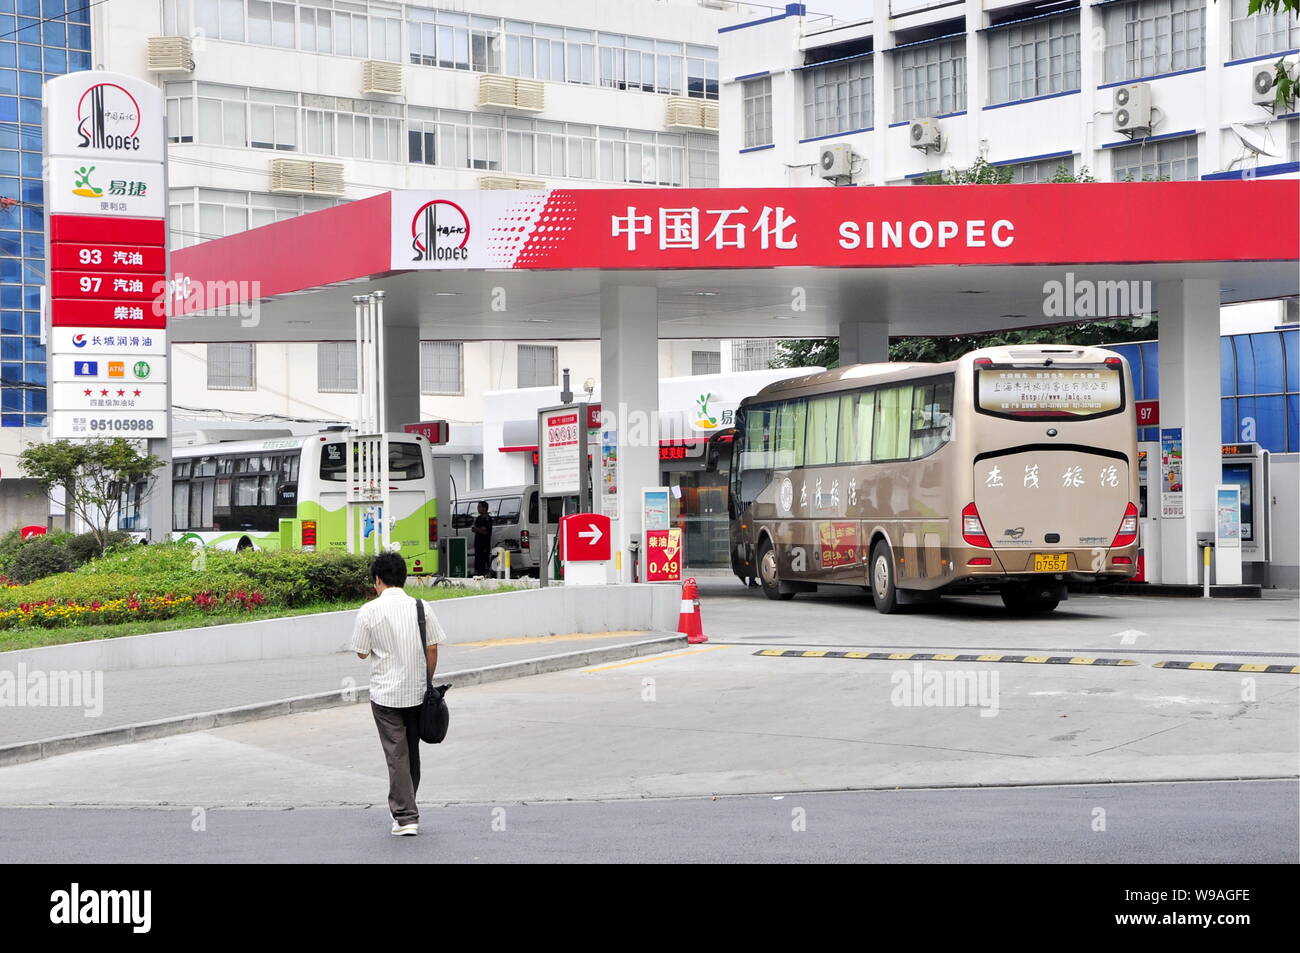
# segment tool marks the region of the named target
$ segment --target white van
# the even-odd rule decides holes
[[[451,535],[467,539],[467,566],[472,573],[475,542],[471,527],[478,512],[478,502],[486,502],[493,525],[491,548],[502,547],[511,553],[511,575],[537,575],[541,549],[542,531],[538,484],[527,485],[474,490],[456,500],[452,514]],[[576,496],[563,499],[553,498],[547,501],[547,525],[552,536],[556,533],[559,518],[566,513],[576,512]]]

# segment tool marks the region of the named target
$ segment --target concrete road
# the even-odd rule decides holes
[[[426,800],[439,803],[706,796],[943,786],[1296,777],[1298,751],[1297,676],[1159,669],[1152,664],[1165,659],[1295,663],[1296,599],[1199,602],[1195,600],[1086,597],[1069,600],[1069,611],[1044,619],[1012,618],[992,600],[955,600],[937,611],[880,617],[858,599],[821,595],[775,604],[733,585],[704,595],[705,629],[716,642],[679,652],[454,691],[450,740],[426,751]],[[334,806],[383,804],[387,784],[369,710],[359,707],[308,713],[0,768],[0,805]],[[873,650],[879,646],[1127,657],[1139,663],[1126,667],[909,661],[766,657],[755,652],[803,644]],[[957,698],[952,675],[977,687],[976,698]],[[920,689],[936,678],[943,683],[933,697]]]
[[[1294,782],[1238,782],[857,793],[556,804],[510,804],[426,808],[418,838],[394,838],[388,834],[388,816],[383,809],[219,810],[0,809],[0,863],[175,863],[216,862],[303,863],[720,862],[1173,863],[1296,863],[1298,796]]]

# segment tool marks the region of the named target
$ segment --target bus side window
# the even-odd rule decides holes
[[[836,463],[836,447],[840,401],[836,396],[809,400],[807,407],[806,443],[803,465],[808,466]]]
[[[776,433],[773,464],[776,469],[792,469],[803,465],[807,403],[801,399],[782,403],[777,411]]]
[[[466,501],[460,501],[455,504],[452,521],[452,529],[464,529],[472,525],[472,518],[469,514],[470,503]]]
[[[874,415],[875,391],[864,391],[845,395],[841,398],[840,419],[840,434],[836,461],[843,464],[870,462]]]
[[[876,393],[875,419],[873,436],[872,461],[906,460],[909,456],[912,415],[912,384],[881,388]]]
[[[937,451],[949,436],[948,431],[951,420],[953,385],[951,381],[939,381],[934,383],[918,386],[913,391],[913,416],[911,446],[911,456],[916,459]]]
[[[773,467],[776,408],[769,406],[749,407],[745,413],[743,440],[740,453],[733,463],[736,474],[736,492],[741,504],[751,503],[771,478]]]

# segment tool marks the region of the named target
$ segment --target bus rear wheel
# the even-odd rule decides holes
[[[1060,595],[1051,589],[1022,585],[1011,585],[1002,589],[1001,597],[1005,607],[1013,612],[1029,614],[1050,612],[1056,609],[1060,601]]]
[[[898,596],[894,578],[894,570],[891,551],[887,542],[880,540],[872,549],[870,565],[870,589],[876,610],[883,614],[891,614],[899,608]]]
[[[759,548],[758,557],[759,581],[765,595],[770,599],[784,601],[792,599],[795,593],[791,591],[783,591],[779,579],[776,552],[770,540],[764,539]]]

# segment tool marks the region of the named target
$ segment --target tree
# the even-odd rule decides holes
[[[774,368],[787,368],[816,367],[833,368],[839,365],[839,338],[832,338],[784,340],[777,342],[777,354],[768,366]]]
[[[32,445],[19,455],[20,468],[25,475],[37,481],[49,497],[57,487],[63,490],[65,506],[90,528],[102,553],[107,543],[112,524],[121,504],[121,489],[147,478],[165,462],[159,457],[138,451],[126,438],[77,442],[62,440]]]

